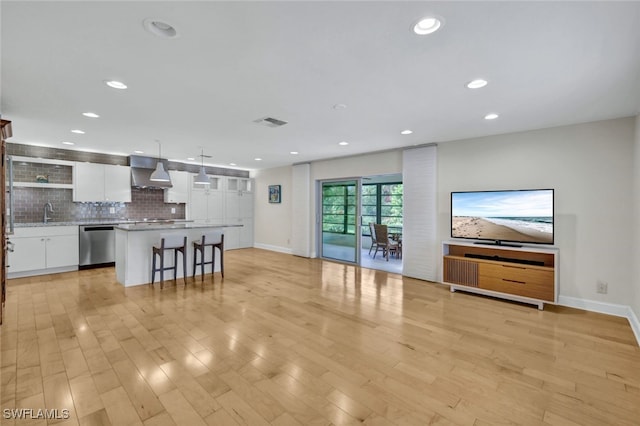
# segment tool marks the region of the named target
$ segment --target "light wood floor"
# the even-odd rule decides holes
[[[126,289],[116,283],[112,268],[13,280],[9,283],[5,322],[1,329],[1,408],[70,409],[70,419],[55,424],[236,425],[386,424],[535,425],[638,425],[640,420],[640,351],[626,320],[552,305],[541,312],[533,307],[461,293],[450,294],[447,287],[382,272],[255,249],[229,251],[225,255],[225,278],[207,276],[208,280],[153,288],[145,285]],[[2,425],[46,424],[46,420],[6,420],[2,411]]]

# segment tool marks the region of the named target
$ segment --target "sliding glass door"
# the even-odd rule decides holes
[[[327,181],[321,182],[320,219],[321,257],[352,263],[359,264],[360,258],[359,218],[360,214],[360,179],[353,180]]]

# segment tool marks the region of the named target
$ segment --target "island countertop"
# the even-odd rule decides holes
[[[131,231],[141,231],[176,230],[184,230],[210,228],[220,228],[241,227],[241,224],[212,224],[192,222],[172,223],[137,222],[139,223],[120,224],[114,227],[116,230]]]

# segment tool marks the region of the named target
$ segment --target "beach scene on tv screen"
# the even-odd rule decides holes
[[[529,191],[464,192],[452,193],[452,237],[457,238],[488,239],[492,240],[526,242],[546,244],[553,244],[553,190],[533,190]]]

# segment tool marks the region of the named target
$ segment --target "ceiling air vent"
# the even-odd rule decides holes
[[[269,127],[279,127],[284,125],[288,123],[289,122],[270,117],[264,117],[253,121],[256,123]]]

